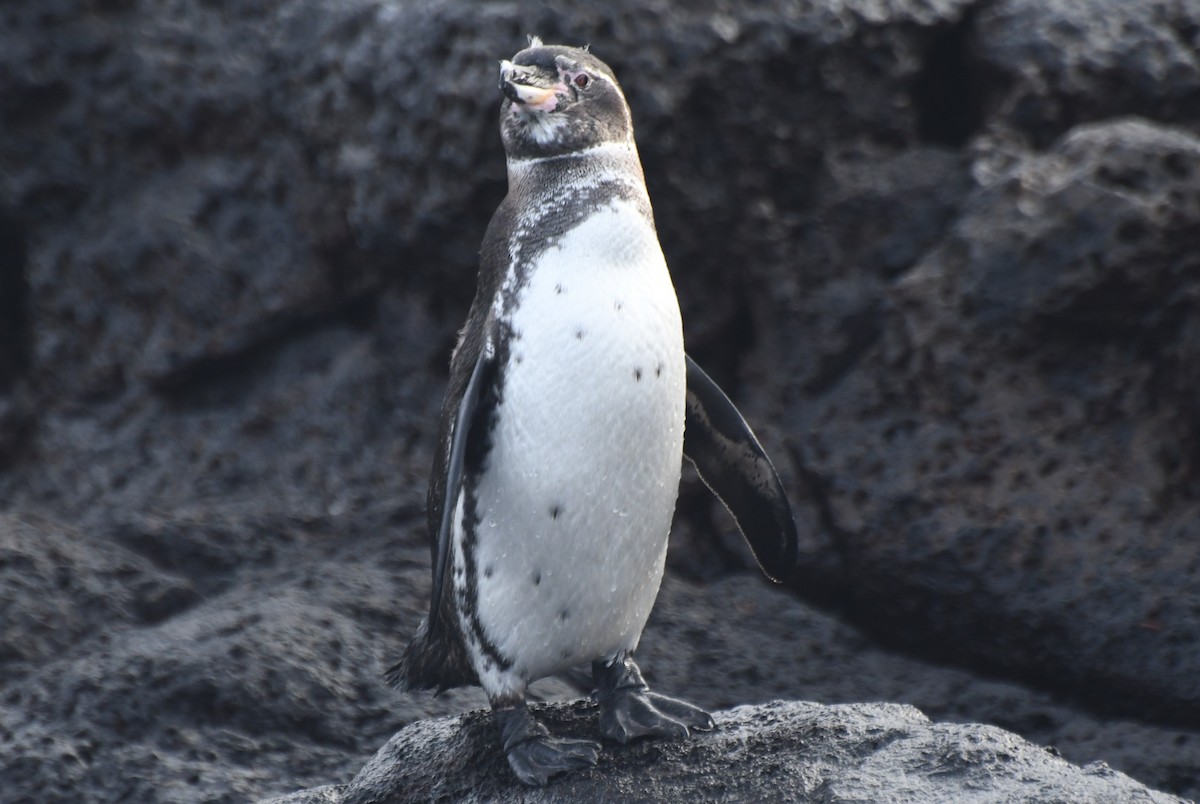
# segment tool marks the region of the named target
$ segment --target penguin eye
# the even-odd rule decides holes
[[[573,79],[575,85],[580,88],[584,88],[588,85],[590,80],[589,76],[585,73],[581,73]]]

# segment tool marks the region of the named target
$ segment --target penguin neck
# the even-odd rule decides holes
[[[508,160],[509,192],[489,227],[482,251],[479,298],[492,300],[494,315],[499,319],[507,318],[516,303],[518,293],[527,283],[540,255],[598,210],[620,200],[631,204],[654,231],[653,214],[635,144],[631,141],[604,144],[567,154],[546,157]]]
[[[622,184],[639,195],[645,196],[645,182],[642,168],[636,147],[632,140],[615,142],[608,142],[577,151],[541,157],[507,159],[509,193],[527,197],[558,196],[564,191],[577,187],[607,182]]]

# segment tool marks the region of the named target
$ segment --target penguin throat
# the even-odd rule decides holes
[[[568,121],[566,117],[548,112],[530,111],[517,107],[514,111],[520,124],[533,142],[540,146],[550,146],[560,142],[563,130],[567,127]]]

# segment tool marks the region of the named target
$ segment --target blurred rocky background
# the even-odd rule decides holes
[[[802,538],[801,564],[786,588],[766,588],[725,513],[690,474],[681,493],[666,585],[640,652],[652,684],[714,708],[779,699],[912,703],[935,720],[993,723],[1083,763],[1101,760],[1156,789],[1197,797],[1200,783],[1200,0],[843,0],[569,3],[340,0],[10,0],[0,7],[0,787],[5,801],[240,801],[348,779],[404,724],[484,705],[478,691],[399,697],[379,681],[419,620],[430,587],[423,498],[448,356],[473,291],[477,243],[506,186],[497,126],[496,62],[523,47],[526,34],[593,48],[619,75],[631,103],[662,242],[681,298],[689,350],[737,401],[774,457],[792,497]]]

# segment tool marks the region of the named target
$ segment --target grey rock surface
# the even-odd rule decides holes
[[[477,244],[505,186],[492,70],[531,34],[592,48],[615,67],[630,97],[660,234],[683,306],[689,350],[736,399],[773,456],[793,498],[804,549],[787,590],[762,585],[728,518],[692,475],[683,485],[664,590],[639,654],[652,684],[716,710],[781,699],[912,704],[938,722],[985,722],[1057,749],[1079,766],[1102,760],[1156,789],[1200,796],[1200,262],[1200,4],[1193,0],[935,0],[569,4],[282,0],[256,2],[24,0],[0,7],[0,789],[11,801],[240,801],[350,779],[399,728],[482,706],[478,691],[398,698],[378,680],[422,615],[429,584],[423,510],[432,435],[450,350],[472,294]],[[573,694],[547,684],[548,701]]]
[[[417,722],[398,733],[345,786],[327,786],[271,799],[269,804],[391,804],[422,800],[477,802],[506,801],[712,801],[855,802],[1075,802],[1091,804],[1180,801],[1174,797],[1153,791],[1100,763],[1081,768],[1012,734],[990,726],[933,723],[915,708],[894,704],[848,704],[828,706],[800,701],[741,706],[715,715],[717,730],[680,742],[642,741],[607,748],[596,768],[565,776],[546,789],[530,790],[512,778],[501,752],[497,751],[490,713],[477,712],[453,718]],[[537,712],[556,734],[587,738],[594,735],[595,705],[583,703],[551,705]]]
[[[1020,678],[1057,679],[1062,691],[1119,714],[1191,724],[1200,716],[1200,690],[1194,670],[1200,660],[1200,595],[1194,582],[1200,430],[1194,378],[1200,368],[1200,268],[1195,249],[1200,223],[1200,140],[1190,132],[1126,119],[1078,127],[1051,148],[986,176],[942,241],[878,298],[877,335],[862,351],[855,371],[818,400],[792,403],[787,420],[804,422],[795,444],[816,483],[840,549],[823,558],[848,606],[869,613],[872,630],[940,657]],[[797,392],[805,383],[804,362],[782,353]],[[906,630],[915,618],[927,623],[919,632]],[[920,576],[919,592],[905,579]]]

